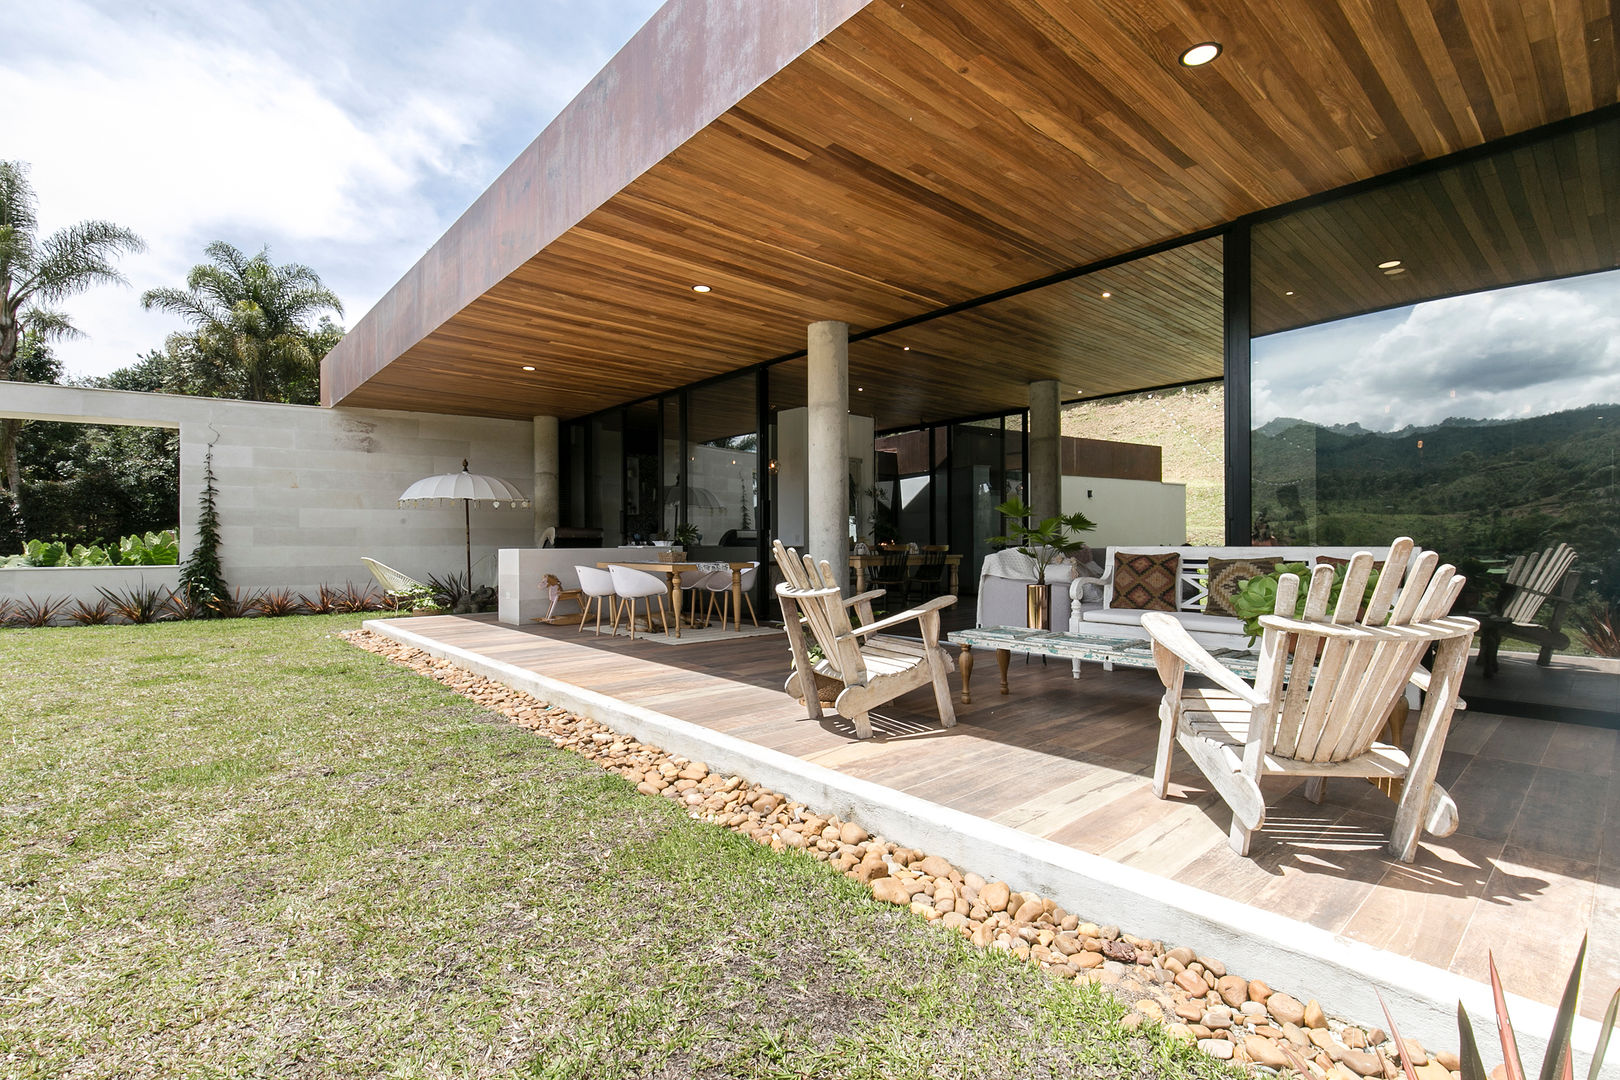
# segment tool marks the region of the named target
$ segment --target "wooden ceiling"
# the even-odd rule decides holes
[[[786,65],[678,143],[652,114],[603,133],[675,147],[566,227],[536,229],[530,218],[552,187],[591,188],[573,173],[603,169],[593,156],[517,164],[348,336],[322,367],[326,402],[518,418],[543,413],[571,417],[802,349],[807,322],[841,318],[859,332],[1227,222],[1240,216],[1616,102],[1615,16],[1606,0],[1311,0],[871,0],[844,0],[835,29],[803,51],[781,44]],[[1137,269],[1114,310],[1092,319],[1083,291],[1007,301],[906,331],[910,363],[891,363],[878,341],[852,347],[852,375],[903,424],[1023,406],[1029,378],[1055,378],[1093,394],[1219,374],[1219,261],[1202,245]],[[647,33],[693,53],[687,75],[719,84],[731,65],[755,63],[750,50],[713,48],[715,35],[769,36],[794,2],[728,7],[746,26],[717,28],[707,0],[675,0],[614,63],[634,61]],[[1181,67],[1178,52],[1208,38],[1224,43],[1224,55],[1203,69]],[[1255,314],[1280,327],[1299,313],[1260,305]],[[1353,221],[1321,226],[1351,248]],[[1364,252],[1348,250],[1346,264],[1361,273]]]
[[[1620,118],[1573,133],[1569,138],[1539,143],[1308,208],[1257,226],[1253,232],[1252,327],[1254,334],[1266,334],[1381,309],[1498,286],[1581,274],[1620,266],[1620,184],[1599,178],[1620,177]],[[1387,274],[1380,263],[1399,260],[1398,273]]]

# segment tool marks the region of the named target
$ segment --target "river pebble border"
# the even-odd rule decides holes
[[[869,834],[860,824],[817,812],[738,776],[710,772],[704,764],[671,754],[422,651],[362,629],[343,635],[350,643],[399,663],[625,778],[643,794],[675,800],[692,818],[738,831],[774,850],[800,850],[867,886],[877,900],[909,908],[917,917],[969,939],[977,947],[1006,951],[1061,978],[1087,980],[1110,988],[1129,1005],[1126,1028],[1159,1023],[1169,1036],[1193,1043],[1210,1055],[1266,1075],[1294,1072],[1285,1046],[1322,1080],[1402,1077],[1394,1043],[1380,1028],[1348,1023],[1326,1015],[1316,999],[1275,990],[1262,980],[1230,972],[1221,961],[1188,947],[1142,938],[1063,910],[1054,901],[954,867],[944,859]],[[1429,1050],[1406,1038],[1409,1057],[1420,1080],[1461,1080],[1456,1054]]]

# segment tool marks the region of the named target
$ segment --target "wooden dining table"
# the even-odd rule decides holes
[[[617,566],[652,573],[668,575],[670,586],[670,596],[675,622],[675,637],[681,637],[680,624],[683,596],[680,580],[682,572],[699,570],[703,567],[697,562],[636,562],[616,560],[597,562],[597,567],[601,569]],[[732,576],[733,610],[736,614],[735,629],[741,630],[740,617],[742,606],[741,574],[753,566],[753,562],[726,562]],[[701,565],[719,565],[717,560],[712,562],[706,561]]]
[[[881,552],[863,555],[851,554],[850,565],[856,576],[855,589],[857,593],[866,591],[866,572],[868,568],[882,565],[887,556]],[[950,572],[949,594],[959,595],[959,569],[962,558],[961,554],[946,553],[943,558]],[[924,553],[912,553],[907,556],[907,568],[921,565],[924,557]]]

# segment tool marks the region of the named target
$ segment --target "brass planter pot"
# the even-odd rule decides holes
[[[1049,591],[1045,584],[1027,584],[1026,591],[1027,619],[1026,624],[1029,628],[1049,629]]]

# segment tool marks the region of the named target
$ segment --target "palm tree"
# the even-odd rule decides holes
[[[329,309],[342,314],[342,303],[311,268],[297,264],[277,266],[270,261],[267,247],[251,257],[227,242],[215,241],[204,249],[211,262],[195,265],[188,275],[186,289],[156,288],[142,293],[142,306],[179,315],[193,327],[191,334],[172,335],[167,346],[178,361],[189,393],[261,401],[315,403],[319,393],[319,362],[342,332],[326,316],[312,329],[310,319]]]
[[[0,380],[11,378],[25,333],[40,341],[79,335],[66,314],[51,306],[94,285],[126,281],[113,264],[118,255],[141,250],[145,245],[133,231],[104,221],[86,220],[41,238],[37,234],[36,198],[23,162],[0,161]],[[21,422],[0,421],[0,462],[4,463],[0,481],[7,492],[15,493],[19,482],[15,443]]]

